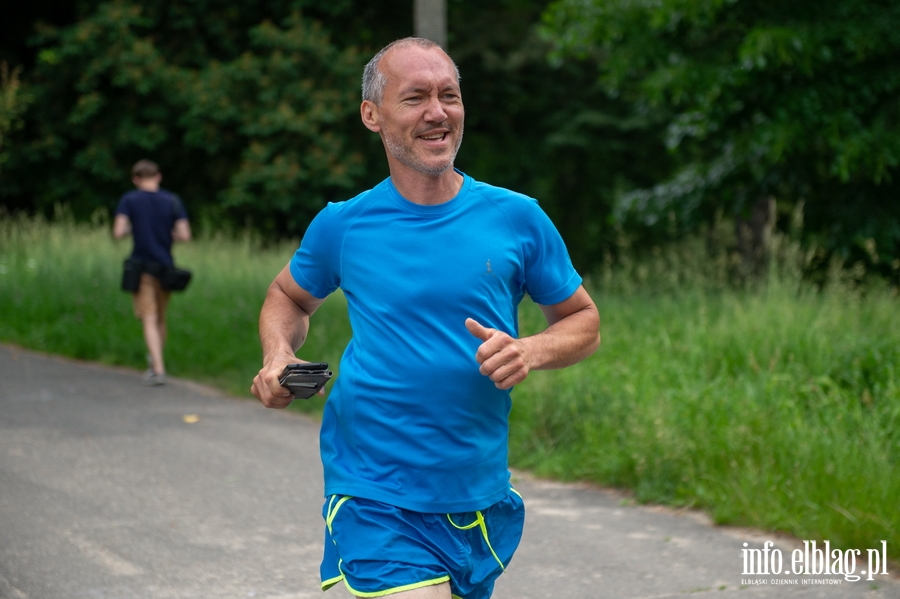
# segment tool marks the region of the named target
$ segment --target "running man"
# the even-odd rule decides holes
[[[325,547],[321,570],[323,589],[341,582],[357,597],[390,596],[397,599],[487,599],[522,537],[524,501],[510,485],[507,450],[511,389],[533,370],[566,367],[587,357],[600,345],[598,312],[570,261],[561,236],[534,199],[479,182],[453,167],[463,137],[464,111],[457,67],[435,42],[408,37],[388,45],[371,59],[364,71],[361,117],[366,128],[381,135],[391,176],[349,201],[328,204],[311,223],[296,253],[269,288],[258,322],[264,361],[251,390],[266,407],[284,408],[294,399],[277,379],[306,339],[311,318],[327,296],[340,288],[346,297],[353,332],[323,412],[320,443],[325,479]],[[518,337],[517,307],[526,293],[541,307],[549,326],[534,336]]]

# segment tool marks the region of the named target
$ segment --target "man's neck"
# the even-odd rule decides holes
[[[451,200],[457,195],[463,184],[463,176],[451,168],[441,174],[434,176],[425,175],[421,173],[411,173],[395,172],[392,168],[391,177],[392,183],[404,198],[413,203],[424,205],[435,205],[444,203]]]

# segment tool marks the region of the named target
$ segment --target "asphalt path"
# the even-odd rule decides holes
[[[255,401],[229,397],[207,387],[178,379],[158,388],[141,387],[138,372],[63,359],[0,345],[0,599],[188,599],[305,599],[323,596],[317,579],[322,539],[322,487],[316,421],[293,412],[267,410]],[[888,575],[852,582],[839,575],[744,575],[743,549],[758,549],[771,539],[787,566],[800,541],[754,531],[713,526],[702,513],[634,505],[621,493],[587,486],[553,483],[515,472],[513,481],[526,500],[527,520],[523,542],[507,573],[497,583],[494,599],[573,598],[577,599],[758,598],[900,599],[900,581]],[[346,589],[337,586],[324,597],[348,599]],[[855,572],[866,568],[864,547]],[[888,559],[895,562],[898,548],[888,547]]]

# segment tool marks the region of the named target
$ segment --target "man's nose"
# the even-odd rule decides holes
[[[439,98],[435,96],[436,97],[430,97],[425,108],[426,108],[424,116],[425,120],[429,122],[441,122],[447,119],[447,114]]]

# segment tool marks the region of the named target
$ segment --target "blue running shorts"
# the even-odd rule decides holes
[[[322,589],[326,590],[343,581],[352,594],[361,597],[378,597],[449,581],[453,597],[461,599],[487,599],[491,596],[495,581],[508,565],[521,539],[525,513],[523,499],[513,488],[506,498],[484,510],[451,514],[420,513],[361,498],[335,495],[326,498],[323,513],[326,522],[324,555],[321,567]]]

